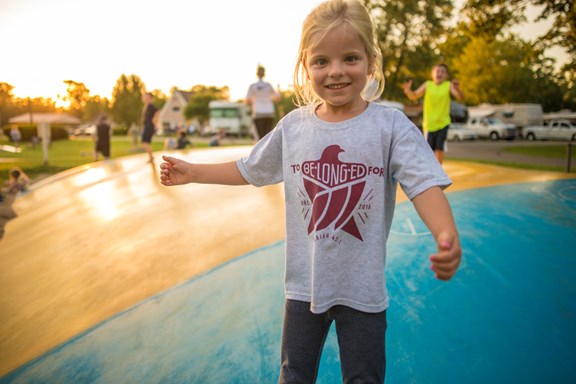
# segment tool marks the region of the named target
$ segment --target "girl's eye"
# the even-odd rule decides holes
[[[319,58],[321,59],[317,59],[315,62],[316,65],[322,66],[327,64],[327,61],[325,59]]]
[[[348,56],[344,59],[348,62],[354,62],[358,60],[358,57],[356,56]]]

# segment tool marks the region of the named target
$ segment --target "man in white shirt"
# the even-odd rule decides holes
[[[251,106],[252,116],[258,137],[255,139],[259,140],[272,130],[275,117],[275,112],[274,101],[279,101],[281,97],[278,91],[276,91],[270,83],[264,81],[265,69],[263,66],[259,65],[257,69],[257,73],[258,81],[250,85],[246,97],[246,103]]]

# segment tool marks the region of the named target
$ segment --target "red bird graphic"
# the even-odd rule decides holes
[[[353,216],[355,208],[362,195],[365,186],[366,166],[358,163],[345,163],[340,160],[338,155],[344,151],[339,145],[331,145],[325,148],[319,160],[303,162],[304,187],[312,203],[312,212],[308,228],[308,234],[324,229],[333,224],[335,230],[341,229],[359,239],[363,240]]]

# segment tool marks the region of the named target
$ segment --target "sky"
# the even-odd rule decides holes
[[[159,89],[167,95],[174,86],[186,90],[197,84],[230,88],[232,101],[243,98],[249,85],[256,80],[256,68],[260,63],[267,68],[266,80],[286,90],[291,83],[302,23],[306,15],[322,0],[166,0],[160,1],[138,0],[0,0],[0,37],[2,52],[0,59],[0,81],[14,86],[13,93],[18,97],[50,97],[55,100],[67,94],[63,80],[69,80],[84,83],[92,95],[110,97],[116,81],[122,74],[139,76],[148,91]],[[532,40],[545,25],[528,24],[519,30]]]

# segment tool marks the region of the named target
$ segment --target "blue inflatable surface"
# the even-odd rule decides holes
[[[398,204],[388,246],[389,254],[386,272],[391,299],[388,315],[387,352],[388,362],[386,383],[576,383],[576,281],[574,277],[576,270],[576,179],[549,182],[519,184],[448,193],[457,220],[465,253],[461,269],[452,281],[445,283],[435,280],[429,268],[428,255],[434,252],[435,244],[410,203]],[[1,378],[1,383],[271,383],[277,382],[284,299],[283,291],[284,243],[280,242],[249,253],[121,313]],[[327,341],[320,369],[318,383],[341,382],[336,336],[332,331]]]

